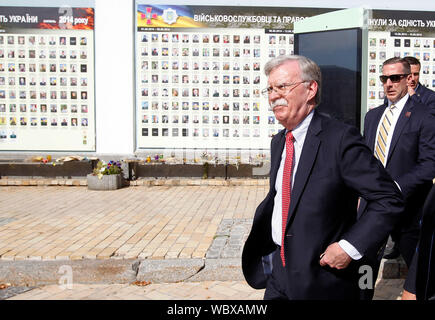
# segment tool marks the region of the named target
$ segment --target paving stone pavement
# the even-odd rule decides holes
[[[5,300],[12,297],[17,296],[25,292],[27,292],[34,289],[34,287],[16,286],[17,287],[12,287],[1,289],[0,290],[0,300]]]
[[[91,191],[84,187],[41,186],[37,187],[0,187],[0,261],[12,261],[35,260],[43,261],[56,260],[109,259],[153,259],[204,258],[215,236],[217,230],[222,220],[241,219],[252,219],[256,206],[262,201],[267,191],[263,181],[262,185],[234,186],[188,186],[170,187],[166,186],[146,187],[130,187],[112,191]]]
[[[264,290],[258,290],[252,289],[245,281],[204,281],[200,282],[161,283],[142,286],[128,284],[95,284],[91,285],[83,284],[73,284],[71,288],[68,288],[57,285],[44,286],[9,298],[8,300],[262,300],[264,295]],[[402,292],[403,279],[390,279],[388,280],[379,280],[376,286],[374,300],[400,300]]]
[[[224,282],[216,281],[205,281],[201,282],[167,283],[152,284],[144,286],[140,286],[128,284],[94,285],[74,284],[71,289],[63,288],[57,285],[47,286],[29,291],[11,298],[8,300],[81,300],[85,299],[94,300],[103,300],[107,299],[114,300],[235,300],[261,300],[264,294],[264,290],[255,290],[251,288],[245,283],[241,281],[228,281]]]
[[[27,263],[27,267],[47,263],[60,264],[88,263],[98,271],[107,271],[107,264],[116,264],[118,270],[126,262],[144,261],[205,260],[204,274],[210,266],[209,274],[225,274],[218,268],[229,261],[239,261],[243,244],[248,234],[256,207],[264,199],[268,188],[266,180],[237,185],[177,186],[134,186],[111,191],[92,191],[83,186],[0,186],[0,268],[12,264]],[[154,283],[144,286],[131,285],[132,281],[119,283],[97,283],[87,282],[73,283],[73,289],[64,288],[58,284],[60,275],[55,275],[50,283],[32,284],[30,288],[15,282],[11,288],[0,290],[0,299],[152,299],[233,299],[262,299],[264,291],[251,289],[237,274],[239,267],[235,263],[236,272],[227,279],[214,278],[168,283]],[[377,299],[395,300],[400,297],[403,279],[379,279],[375,295]],[[0,284],[9,281],[0,275]],[[217,264],[206,264],[212,260]]]

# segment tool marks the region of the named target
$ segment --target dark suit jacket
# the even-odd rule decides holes
[[[407,291],[416,294],[418,300],[435,300],[435,183],[426,199],[423,209],[423,214],[419,239],[419,243],[410,268],[407,277],[404,287]]]
[[[417,279],[416,288],[417,290],[416,294],[418,300],[435,300],[435,185],[433,185],[429,194],[427,197],[423,211],[422,226],[420,236],[417,260]]]
[[[399,185],[406,201],[405,212],[398,227],[403,231],[419,230],[418,222],[421,217],[422,207],[426,197],[432,185],[432,180],[435,176],[435,120],[430,109],[411,98],[406,103],[400,115],[393,134],[386,165],[386,169],[391,176]],[[381,119],[387,104],[384,104],[371,110],[366,114],[364,126],[364,135],[366,142],[371,149],[374,150],[378,124]]]
[[[385,170],[366,145],[357,129],[322,115],[315,111],[308,130],[299,162],[291,195],[288,221],[284,239],[287,279],[291,293],[288,299],[359,299],[360,290],[357,282],[362,275],[358,273],[359,265],[368,262],[363,259],[351,262],[347,269],[339,270],[320,266],[319,257],[329,245],[342,239],[349,241],[360,253],[367,257],[375,256],[403,210],[403,200],[400,192]],[[270,189],[266,197],[257,208],[250,234],[244,246],[242,257],[242,270],[247,281],[253,288],[265,288],[267,279],[262,265],[262,258],[277,249],[271,237],[271,218],[274,205],[275,183],[285,142],[284,129],[271,140],[271,152]],[[357,206],[358,196],[365,197],[369,202],[367,213],[357,221]]]
[[[435,109],[435,92],[432,90],[427,88],[420,83],[419,83],[418,87],[416,91],[416,94],[411,97],[418,102],[419,102],[432,108],[433,109]]]

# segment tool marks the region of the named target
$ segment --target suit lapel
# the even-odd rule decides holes
[[[280,164],[281,160],[281,156],[284,148],[285,142],[285,130],[281,130],[276,138],[277,140],[272,146],[271,154],[272,156],[271,162],[270,179],[271,187],[274,188],[276,180],[277,174]]]
[[[420,98],[423,93],[423,89],[424,91],[422,84],[420,83],[418,83],[418,87],[416,91],[415,91],[418,97]]]
[[[389,159],[390,159],[393,152],[402,133],[404,128],[408,122],[409,119],[411,115],[411,111],[413,107],[412,100],[408,98],[408,99],[405,105],[400,114],[395,127],[392,138],[386,163],[388,164]]]
[[[293,215],[304,189],[309,177],[310,173],[315,161],[319,147],[321,142],[317,135],[318,135],[322,128],[321,118],[316,111],[315,111],[311,122],[308,129],[301,155],[299,159],[298,166],[295,177],[293,188],[291,192],[291,198],[289,212],[289,217],[287,221],[287,227],[289,224],[290,220],[293,220]]]

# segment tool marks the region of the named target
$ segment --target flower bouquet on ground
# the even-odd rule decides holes
[[[100,179],[102,179],[103,175],[110,175],[121,174],[122,172],[121,163],[118,161],[112,161],[112,160],[107,163],[101,160],[97,162],[97,164],[93,171],[94,176],[95,174]]]
[[[117,161],[110,161],[107,163],[101,160],[97,164],[92,173],[87,175],[87,181],[88,189],[95,190],[113,190],[121,188],[123,183],[122,176],[122,172],[121,163]]]

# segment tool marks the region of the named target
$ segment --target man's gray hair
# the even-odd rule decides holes
[[[267,77],[276,68],[290,61],[297,61],[299,65],[301,72],[301,81],[316,81],[318,85],[318,89],[315,97],[315,101],[316,105],[319,105],[321,100],[321,83],[322,79],[321,75],[321,71],[319,67],[315,62],[308,58],[304,56],[296,55],[283,55],[272,59],[265,64],[264,71]]]
[[[407,59],[398,57],[394,57],[389,59],[388,59],[385,61],[384,61],[382,66],[384,67],[385,65],[398,64],[398,63],[402,64],[404,74],[409,74],[411,73],[411,69],[409,61]]]

